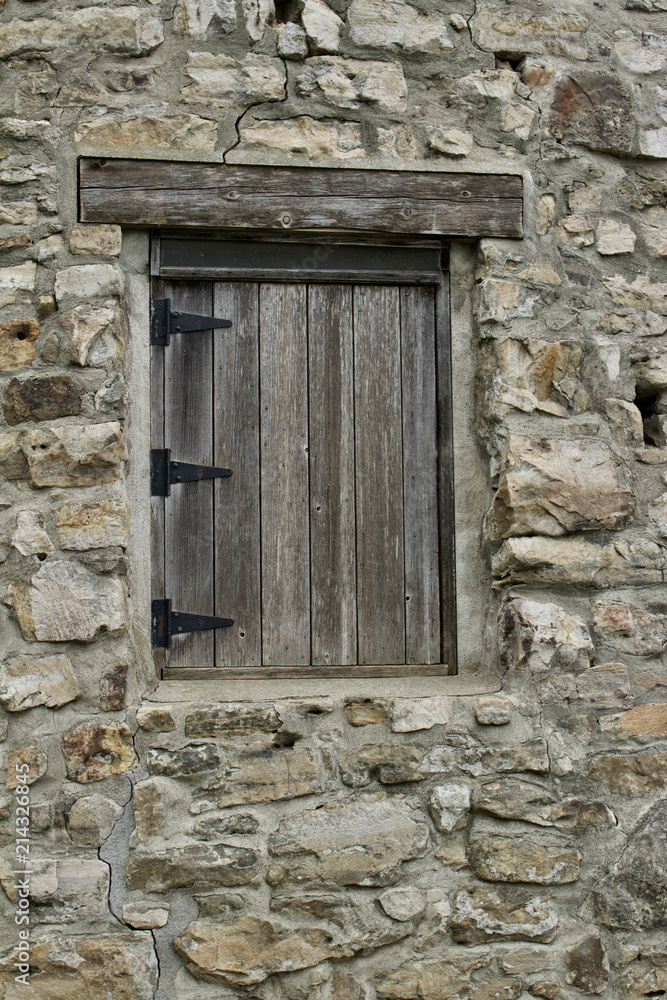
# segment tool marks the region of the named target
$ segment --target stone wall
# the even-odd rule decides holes
[[[521,2],[454,0],[283,0],[99,0],[6,0],[0,18],[0,448],[1,730],[7,774],[2,810],[0,997],[52,1000],[422,1000],[662,996],[667,990],[665,822],[667,818],[667,675],[662,654],[667,637],[667,280],[660,265],[667,254],[667,120],[665,0]],[[135,582],[146,570],[128,558],[128,536],[144,531],[145,510],[130,509],[127,477],[142,459],[127,420],[128,287],[147,289],[145,261],[134,274],[115,226],[77,225],[75,166],[77,154],[272,163],[523,173],[527,195],[524,241],[481,240],[474,274],[454,287],[454,304],[474,294],[478,435],[488,453],[491,480],[485,524],[473,526],[493,571],[500,662],[479,663],[476,680],[503,676],[494,693],[449,694],[445,681],[430,698],[384,696],[382,681],[302,698],[287,682],[280,698],[222,700],[224,687],[157,689]],[[17,762],[27,771],[31,804],[31,971],[29,988],[16,983],[15,792]]]

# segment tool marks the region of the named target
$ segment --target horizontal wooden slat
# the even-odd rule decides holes
[[[517,176],[345,170],[275,167],[247,167],[125,160],[96,160],[84,158],[80,162],[80,221],[138,225],[294,231],[328,229],[402,234],[407,233],[470,237],[492,236],[521,237],[522,233],[522,180]]]
[[[366,677],[446,676],[455,673],[446,664],[424,665],[403,664],[393,665],[289,666],[225,668],[165,668],[162,673],[162,680],[227,680],[240,679],[244,680],[257,679],[261,680],[295,678],[319,678]]]

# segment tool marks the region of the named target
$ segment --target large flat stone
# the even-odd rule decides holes
[[[451,929],[454,940],[460,943],[473,944],[496,940],[524,940],[548,943],[554,940],[558,926],[558,915],[552,903],[538,896],[525,895],[520,898],[513,892],[511,896],[506,896],[485,888],[472,886],[457,892],[451,918]]]
[[[187,716],[185,722],[185,737],[198,739],[205,738],[232,739],[236,737],[256,734],[277,732],[281,726],[281,721],[273,705],[265,704],[240,703],[234,704],[205,706],[194,708]]]
[[[252,103],[278,101],[284,98],[286,74],[284,65],[281,60],[248,52],[241,61],[226,55],[206,52],[190,52],[185,74],[192,82],[182,90],[182,97],[187,103],[209,105],[213,103],[223,108],[250,106]]]
[[[488,964],[488,956],[484,954],[467,957],[453,951],[436,960],[408,961],[396,969],[375,976],[374,984],[377,996],[386,1000],[437,1000],[441,998],[468,995],[472,987],[471,973]]]
[[[44,705],[49,708],[57,708],[74,700],[79,696],[80,692],[69,658],[64,655],[58,655],[38,657],[18,654],[5,660],[0,669],[0,702],[7,711],[18,712],[40,705]]]
[[[589,22],[584,16],[568,13],[560,13],[549,9],[537,12],[531,7],[509,12],[499,8],[481,7],[471,19],[472,34],[476,45],[503,58],[529,54],[558,56],[586,60],[588,53],[586,34]]]
[[[301,96],[318,98],[339,107],[357,109],[364,102],[384,110],[396,112],[405,111],[407,104],[407,87],[402,68],[394,63],[344,58],[335,56],[322,56],[307,60],[296,81],[297,91]]]
[[[216,770],[220,763],[220,759],[215,745],[195,745],[173,750],[158,748],[152,748],[147,751],[146,758],[146,764],[149,774],[171,777],[186,777]]]
[[[406,800],[378,795],[355,797],[328,803],[317,809],[306,810],[298,815],[284,819],[269,840],[269,851],[273,859],[266,880],[273,885],[318,882],[327,884],[372,886],[393,884],[400,878],[403,862],[426,854],[428,842],[428,826],[425,815],[415,810]]]
[[[81,846],[96,847],[101,847],[110,835],[116,822],[123,814],[123,809],[117,802],[102,795],[96,793],[78,798],[69,810],[66,820],[68,833],[73,843]]]
[[[411,5],[400,0],[392,0],[391,5],[381,0],[354,0],[348,11],[348,22],[352,41],[360,46],[398,51],[403,50],[410,53],[442,53],[450,50],[454,47],[447,31],[447,20],[441,13],[421,14]]]
[[[111,722],[99,724],[93,723],[80,726],[71,731],[63,737],[62,747],[69,778],[80,783],[87,783],[99,781],[117,774],[122,774],[136,767],[138,760],[134,747],[131,733],[126,723]]]
[[[82,857],[47,860],[33,859],[30,866],[34,870],[30,879],[31,919],[37,923],[82,925],[87,923],[111,920],[108,904],[110,873],[109,866],[97,858]]]
[[[77,415],[81,412],[81,392],[69,376],[53,376],[42,378],[32,378],[21,381],[16,378],[12,379],[5,388],[2,399],[2,407],[7,423],[13,426],[26,421],[42,421],[66,416]]]
[[[660,654],[667,640],[667,616],[644,611],[639,608],[619,602],[609,603],[598,602],[593,606],[595,629],[602,641],[623,653],[644,656]]]
[[[602,544],[583,539],[530,537],[519,537],[506,540],[492,560],[493,575],[498,584],[519,583],[560,584],[602,588],[626,585],[637,586],[661,584],[667,559],[664,549],[651,540],[626,541],[620,540],[614,543]]]
[[[40,487],[53,486],[89,486],[114,482],[119,478],[121,464],[127,457],[121,425],[116,421],[76,426],[55,426],[26,432],[22,438],[21,445],[25,455],[33,485]]]
[[[51,54],[52,59],[63,62],[74,54],[111,52],[127,56],[140,56],[148,54],[162,43],[164,36],[162,21],[150,11],[145,11],[138,7],[126,6],[107,10],[99,7],[91,7],[70,11],[67,18],[55,18],[37,17],[27,21],[16,18],[0,26],[0,58],[5,59],[25,53],[39,52]]]
[[[587,70],[578,70],[564,77],[557,85],[552,106],[551,129],[556,136],[591,149],[626,155],[632,151],[635,133],[635,116],[631,95],[627,87],[617,78],[609,74]]]
[[[667,788],[667,752],[657,750],[633,754],[603,754],[595,758],[589,768],[589,775],[591,779],[602,782],[609,791],[623,795],[643,796]]]
[[[331,784],[333,776],[333,766],[328,756],[320,751],[303,748],[283,748],[267,741],[261,741],[239,750],[226,761],[221,773],[217,795],[217,805],[221,808],[241,804],[284,800],[325,791]]]
[[[491,540],[496,541],[513,536],[538,534],[556,536],[571,532],[604,528],[617,530],[627,525],[634,518],[636,505],[628,474],[615,461],[607,445],[594,439],[560,439],[532,438],[526,435],[510,435],[502,459],[504,470],[491,508],[486,518],[486,532]]]
[[[113,631],[124,629],[127,623],[125,585],[119,577],[97,575],[76,561],[47,561],[30,581],[16,580],[9,585],[8,592],[24,637],[28,641],[58,642],[75,640],[88,641],[93,640],[100,630]]]
[[[301,116],[296,118],[281,120],[260,120],[248,125],[242,125],[240,129],[243,147],[249,152],[258,146],[270,150],[282,151],[288,155],[304,157],[310,160],[329,159],[354,159],[366,156],[362,140],[360,125],[355,122],[327,121],[321,122],[310,116]]]
[[[587,668],[594,654],[594,647],[587,625],[580,617],[553,603],[544,603],[526,599],[518,598],[508,602],[502,607],[498,617],[498,632],[499,648],[505,662],[512,669],[521,669],[539,673],[550,672],[559,667]]]
[[[126,547],[129,540],[129,510],[127,505],[120,497],[84,503],[74,501],[65,504],[58,509],[56,520],[60,545],[65,550],[83,551],[114,546]]]
[[[408,781],[422,781],[424,776],[418,770],[424,755],[423,751],[415,747],[383,744],[379,745],[371,744],[348,750],[339,750],[338,757],[343,783],[355,787],[363,787],[376,780],[383,784],[394,784]]]
[[[481,878],[488,881],[533,883],[543,885],[562,884],[574,881],[578,878],[581,856],[575,846],[565,841],[532,836],[503,836],[496,833],[482,834],[472,834],[468,841],[467,855],[470,867]]]
[[[127,118],[120,118],[110,115],[82,123],[75,129],[74,138],[76,143],[110,147],[120,150],[131,150],[141,146],[147,149],[166,150],[178,149],[213,152],[217,133],[217,124],[213,121],[193,114],[168,114],[163,117],[145,114]]]
[[[220,844],[195,844],[161,851],[150,851],[142,849],[131,849],[127,869],[127,884],[130,889],[161,893],[193,886],[203,889],[219,886],[236,886],[249,884],[258,872],[258,855],[254,850]]]
[[[473,811],[486,813],[499,819],[519,820],[541,826],[562,826],[566,828],[607,828],[615,826],[615,816],[602,801],[573,798],[560,800],[553,792],[538,782],[517,778],[502,778],[479,785],[473,794]]]

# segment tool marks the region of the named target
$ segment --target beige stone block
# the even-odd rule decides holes
[[[493,98],[507,102],[511,101],[514,97],[519,79],[514,71],[507,69],[492,69],[484,68],[470,73],[461,79],[460,86],[463,92],[472,92],[488,98]]]
[[[470,886],[457,893],[452,914],[451,929],[455,942],[467,944],[475,944],[496,940],[522,940],[548,943],[554,940],[558,925],[558,915],[553,903],[539,896],[520,895],[513,893],[509,898],[487,888]]]
[[[362,726],[381,723],[388,718],[388,709],[386,703],[371,699],[367,699],[359,701],[350,701],[345,703],[344,710],[348,723],[353,726]]]
[[[36,923],[63,924],[76,924],[108,920],[110,916],[108,905],[109,881],[109,866],[97,858],[65,858],[54,860],[33,859],[30,866],[33,870],[30,880],[30,898],[33,905],[31,916]]]
[[[115,301],[110,301],[100,306],[79,305],[59,315],[59,322],[62,328],[70,334],[72,345],[77,363],[82,366],[96,366],[121,355],[123,350],[123,343],[118,322],[118,311]]]
[[[0,308],[18,301],[20,292],[32,292],[35,287],[37,265],[33,262],[28,262],[23,264],[0,268]]]
[[[400,0],[394,0],[390,5],[382,0],[354,0],[347,13],[351,40],[358,45],[396,51],[402,49],[410,53],[443,53],[451,50],[454,46],[447,32],[447,19],[439,13],[421,14],[412,6]]]
[[[602,782],[608,790],[617,794],[632,796],[642,796],[667,788],[667,752],[656,751],[634,754],[603,754],[593,759],[589,769],[589,775],[592,780]]]
[[[37,222],[37,204],[33,201],[2,201],[0,204],[0,223],[14,225],[30,225]]]
[[[193,82],[182,89],[182,97],[186,102],[209,105],[214,104],[224,108],[248,106],[254,103],[279,101],[284,98],[286,76],[285,67],[281,60],[269,58],[268,56],[248,53],[241,61],[225,55],[205,52],[190,52],[185,74]]]
[[[347,59],[335,56],[322,56],[307,60],[296,81],[297,91],[301,96],[318,98],[340,107],[355,109],[363,102],[387,111],[400,112],[405,110],[407,105],[407,86],[402,68],[394,63],[355,59]]]
[[[619,602],[608,603],[598,602],[593,607],[595,627],[601,640],[623,653],[642,656],[660,654],[667,640],[667,616],[650,613],[633,606]]]
[[[217,130],[217,122],[190,114],[182,113],[163,117],[140,115],[127,119],[118,119],[109,114],[88,122],[83,122],[75,129],[74,138],[76,143],[117,149],[134,150],[138,148],[161,150],[171,150],[178,149],[209,152],[214,152]]]
[[[72,228],[69,241],[71,253],[79,254],[118,257],[121,251],[122,237],[121,227],[116,225],[75,224]]]
[[[505,604],[499,614],[498,622],[500,651],[505,661],[511,669],[521,668],[540,673],[551,671],[560,666],[571,666],[588,667],[594,652],[594,646],[586,623],[578,616],[551,602],[541,602],[518,598]]]
[[[510,56],[516,55],[523,56],[527,51],[533,55],[548,55],[578,59],[586,59],[588,55],[586,33],[589,22],[584,16],[568,13],[536,13],[530,10],[509,13],[483,6],[472,16],[471,23],[473,40],[480,48],[492,52],[501,52]]]
[[[119,497],[107,500],[87,503],[70,502],[58,509],[56,521],[61,549],[81,551],[112,546],[126,547],[129,539],[129,510],[125,502]]]
[[[284,800],[324,791],[331,782],[332,770],[328,758],[319,751],[298,748],[286,749],[265,740],[236,751],[226,762],[221,790],[217,794],[217,804],[219,808],[248,803]]]
[[[275,21],[275,6],[273,0],[242,0],[242,8],[245,19],[246,29],[250,38],[256,42],[261,40],[268,23]]]
[[[377,745],[371,744],[347,750],[341,749],[337,754],[343,782],[353,787],[365,787],[375,780],[383,784],[394,784],[409,781],[422,781],[424,776],[418,771],[424,754],[419,748],[402,745],[382,744]]]
[[[378,901],[382,909],[390,918],[402,922],[410,920],[424,912],[426,904],[423,893],[416,889],[408,887],[406,888],[395,888],[389,889],[379,895]]]
[[[47,756],[38,739],[34,738],[27,744],[19,747],[9,752],[6,762],[6,788],[14,788],[24,784],[31,785],[46,774],[48,763]]]
[[[614,33],[614,50],[619,61],[623,67],[633,73],[645,75],[656,73],[664,70],[667,63],[667,43],[665,39],[656,34],[647,32],[638,37],[633,32],[622,28]]]
[[[36,657],[23,654],[18,654],[5,659],[0,670],[0,702],[7,711],[18,712],[40,705],[44,705],[49,708],[57,708],[74,700],[79,696],[80,692],[69,658],[64,655]]]
[[[536,210],[536,232],[540,235],[545,235],[551,227],[555,218],[556,200],[554,196],[550,194],[546,194],[539,197]]]
[[[514,281],[495,278],[486,278],[481,282],[478,315],[479,323],[495,322],[502,323],[520,317],[531,317],[539,298],[538,293],[531,291]]]
[[[614,304],[621,306],[636,307],[653,312],[661,316],[667,316],[667,282],[653,282],[645,275],[638,275],[631,283],[621,275],[617,275],[608,279],[603,279],[603,283],[611,294]]]
[[[536,116],[536,112],[531,108],[523,104],[517,103],[513,103],[508,105],[503,111],[501,117],[501,127],[503,132],[513,132],[520,139],[527,140],[530,134],[531,128]]]
[[[419,148],[408,126],[401,123],[395,123],[389,128],[377,127],[377,151],[379,156],[387,158],[405,161],[413,161],[419,158]]]
[[[31,511],[20,511],[17,518],[17,525],[10,543],[24,556],[34,555],[40,553],[49,553],[55,549],[45,529],[43,520],[37,512]]]
[[[197,739],[207,738],[228,739],[260,733],[271,733],[279,731],[282,724],[273,704],[251,703],[228,704],[205,706],[194,708],[187,716],[185,722],[185,737]]]
[[[340,45],[340,39],[343,23],[340,17],[322,0],[305,0],[301,14],[301,19],[311,50],[314,54],[334,54],[338,52]]]
[[[176,23],[178,31],[189,35],[195,38],[203,38],[206,34],[209,27],[214,20],[220,25],[220,29],[224,34],[232,31],[236,27],[237,17],[235,0],[178,0],[178,5],[176,11]]]
[[[144,702],[137,708],[136,719],[139,726],[143,729],[150,732],[167,732],[172,731],[177,727],[173,715],[173,706],[154,703]]]
[[[470,809],[471,793],[469,786],[455,783],[435,786],[429,795],[429,812],[437,830],[447,833],[463,828],[467,825],[468,813]]]
[[[248,146],[259,146],[282,151],[290,155],[305,157],[312,160],[323,159],[353,159],[365,156],[361,135],[361,128],[357,123],[330,121],[320,122],[307,115],[292,119],[265,121],[258,121],[251,125],[241,127],[242,142]]]
[[[645,156],[657,159],[667,159],[667,126],[663,126],[659,128],[642,131],[639,138],[639,144],[641,153]]]
[[[596,250],[602,255],[614,255],[634,252],[636,235],[630,226],[611,219],[603,219],[598,224],[596,230]]]
[[[525,836],[503,836],[495,834],[474,834],[469,838],[467,854],[470,867],[479,877],[488,881],[537,883],[543,885],[562,884],[574,881],[578,878],[581,856],[578,850],[571,844],[543,838],[538,839]]]
[[[434,696],[429,698],[411,699],[395,699],[389,703],[390,726],[393,732],[411,732],[426,729],[430,729],[435,725],[444,725],[448,723],[450,718],[452,702],[450,698],[443,696]]]
[[[492,560],[493,575],[497,583],[538,582],[548,584],[570,584],[603,588],[624,585],[649,585],[663,583],[663,568],[667,562],[664,552],[655,542],[640,540],[633,542],[623,540],[613,544],[600,544],[582,539],[523,537],[507,539]]]
[[[604,400],[604,407],[614,439],[618,444],[629,447],[641,445],[643,441],[643,423],[641,413],[635,404],[621,399],[608,398]]]
[[[401,1000],[411,997],[427,1000],[436,1000],[441,997],[469,996],[472,987],[471,973],[488,964],[487,954],[470,956],[448,952],[441,958],[419,961],[409,961],[404,963],[397,969],[383,973],[375,978],[374,983],[377,995],[384,1000]]]
[[[161,893],[194,886],[204,889],[245,885],[251,882],[258,873],[259,857],[254,850],[220,844],[195,844],[151,852],[143,849],[131,849],[127,870],[127,882],[129,889]]]
[[[82,846],[101,847],[110,836],[115,824],[123,814],[123,808],[113,800],[99,794],[94,794],[89,796],[83,796],[77,799],[70,809],[66,819],[67,831],[73,843]]]
[[[458,128],[448,128],[441,126],[427,126],[427,139],[429,148],[435,152],[448,156],[461,157],[468,156],[472,151],[474,144],[474,138],[472,133]]]
[[[506,697],[490,695],[479,698],[475,707],[475,716],[478,724],[486,726],[490,725],[495,726],[510,724],[513,705]]]
[[[83,51],[94,53],[111,52],[127,56],[140,56],[148,54],[160,45],[164,38],[163,23],[153,13],[134,6],[125,6],[108,10],[97,7],[70,10],[67,17],[50,18],[38,17],[26,21],[16,18],[0,26],[0,59],[38,51],[51,54],[52,61],[65,65],[68,58]]]
[[[169,904],[160,907],[148,901],[131,901],[123,904],[122,909],[123,922],[136,929],[153,929],[165,926],[168,922],[170,910]]]
[[[534,974],[552,968],[556,957],[552,949],[539,948],[516,948],[504,953],[500,964],[503,971],[508,974]]]
[[[88,783],[102,780],[113,775],[125,773],[137,765],[138,759],[134,751],[132,736],[127,724],[114,721],[100,724],[92,723],[79,726],[64,736],[61,742],[69,779],[82,783]]]
[[[667,257],[667,209],[659,208],[649,208],[640,220],[640,225],[644,239],[651,253],[659,257]]]
[[[55,294],[58,304],[68,297],[88,299],[97,296],[117,296],[121,294],[123,289],[121,272],[113,265],[109,264],[89,264],[72,266],[56,272],[55,280]]]
[[[127,457],[121,426],[117,421],[96,424],[82,425],[54,426],[24,433],[21,443],[28,465],[32,482],[36,486],[89,486],[113,482],[119,478],[121,464]]]

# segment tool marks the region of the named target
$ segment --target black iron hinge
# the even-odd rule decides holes
[[[151,496],[169,496],[172,484],[182,483],[217,478],[225,478],[232,475],[232,470],[224,468],[172,461],[170,457],[170,449],[151,449],[150,457]]]
[[[152,299],[151,304],[151,320],[150,341],[151,345],[169,346],[171,334],[194,332],[206,330],[231,327],[232,324],[230,320],[175,311],[171,310],[171,299]]]
[[[151,645],[155,647],[172,647],[172,636],[184,633],[228,627],[234,624],[233,619],[171,611],[171,599],[152,600]]]

